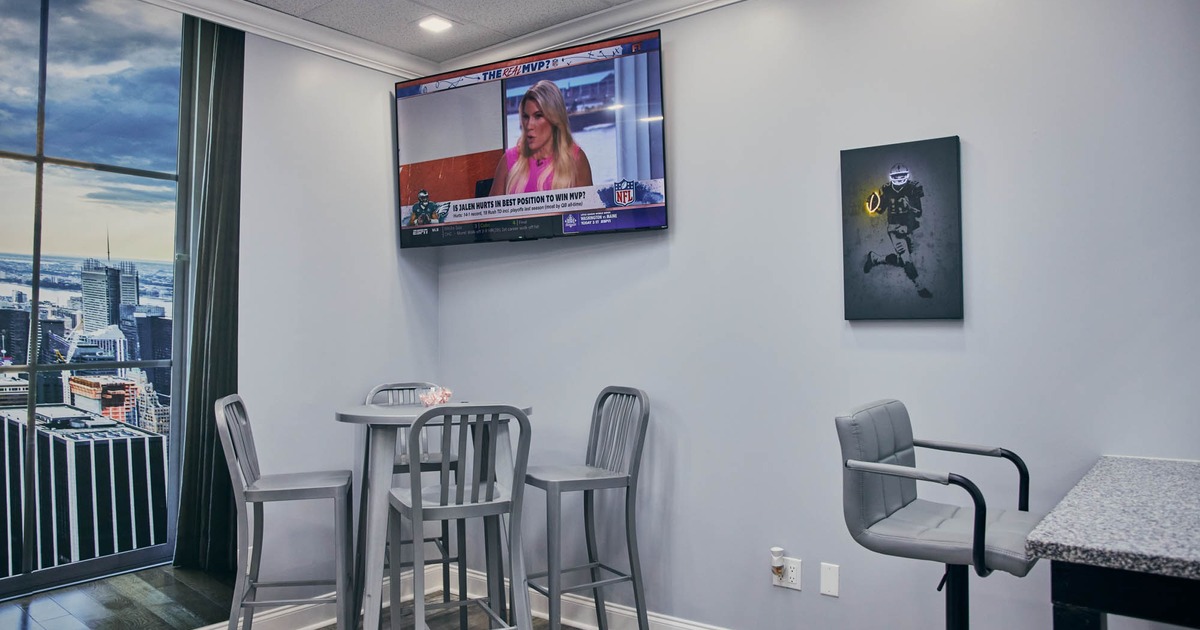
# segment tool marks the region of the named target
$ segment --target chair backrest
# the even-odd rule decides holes
[[[636,482],[649,419],[649,403],[647,394],[642,390],[628,387],[610,386],[604,389],[597,398],[593,411],[586,461],[587,465],[629,475],[632,482]]]
[[[421,404],[420,395],[439,386],[428,382],[399,382],[395,383],[386,383],[375,386],[367,395],[364,404],[389,404],[393,405],[406,404]],[[400,431],[398,437],[397,450],[402,453],[406,452],[407,446],[407,432]],[[428,452],[428,448],[425,433],[420,433],[421,439],[422,452]]]
[[[498,500],[503,490],[509,492],[514,512],[520,509],[530,441],[530,425],[527,415],[520,409],[507,405],[474,405],[456,404],[431,407],[416,420],[410,429],[414,436],[428,425],[440,427],[440,437],[431,444],[432,451],[441,455],[437,478],[440,489],[440,505],[467,505]],[[413,507],[416,521],[422,504],[422,488],[428,486],[431,475],[423,476],[419,466],[411,466],[409,475],[413,496]],[[517,445],[509,462],[500,462],[496,455],[502,428],[507,429],[510,441],[515,433]],[[410,439],[409,456],[411,462],[420,455],[420,446]],[[502,488],[498,488],[497,481],[507,481]]]
[[[254,484],[261,476],[255,445],[244,402],[239,395],[233,394],[217,400],[214,405],[216,425],[225,456],[238,509],[242,509],[246,488]]]
[[[835,422],[841,446],[842,462],[851,459],[855,460],[915,467],[915,452],[909,415],[903,403],[896,400],[879,400],[853,409],[836,417]],[[917,498],[916,480],[850,470],[843,466],[843,505],[845,521],[852,536],[856,538],[865,530],[910,503]]]

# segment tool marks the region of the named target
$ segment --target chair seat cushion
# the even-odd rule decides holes
[[[531,466],[527,468],[526,483],[543,489],[556,485],[560,491],[598,489],[629,486],[629,474],[614,472],[606,469],[584,465],[564,465],[562,466]]]
[[[865,530],[856,540],[865,547],[880,553],[957,565],[973,565],[972,554],[974,519],[974,509],[917,499]],[[990,569],[1004,571],[1020,577],[1027,574],[1037,560],[1026,553],[1025,542],[1029,533],[1042,519],[1043,515],[1028,512],[989,509],[987,513],[985,541],[985,561]]]
[[[250,501],[280,501],[335,497],[338,493],[348,490],[351,484],[351,472],[347,470],[331,470],[326,471],[302,472],[264,475],[245,489],[245,498]]]

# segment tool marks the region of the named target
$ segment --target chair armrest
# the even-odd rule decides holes
[[[912,467],[855,460],[846,460],[844,465],[847,469],[865,472],[908,478],[916,480],[935,482],[944,485],[956,485],[965,489],[970,495],[974,504],[974,516],[972,546],[972,557],[976,573],[981,577],[985,577],[993,571],[986,566],[984,549],[986,528],[986,502],[981,492],[975,484],[966,478],[954,473],[946,473],[917,469]]]
[[[944,485],[948,485],[950,473],[939,472],[923,470],[907,466],[855,460],[846,460],[845,465],[848,469],[882,474],[938,483]]]
[[[1017,469],[1019,477],[1019,487],[1018,510],[1028,512],[1029,478],[1028,470],[1022,459],[1016,454],[1004,448],[971,444],[929,440],[913,439],[914,446],[945,451],[993,457],[1002,457],[1012,462]]]

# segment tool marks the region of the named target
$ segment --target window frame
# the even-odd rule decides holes
[[[83,369],[144,368],[171,368],[170,407],[170,431],[167,437],[166,541],[159,544],[35,571],[36,536],[24,535],[21,572],[0,579],[0,601],[87,580],[169,562],[174,554],[186,400],[188,341],[190,337],[189,292],[192,283],[190,263],[192,224],[189,181],[179,173],[190,173],[191,134],[195,69],[184,60],[190,59],[197,43],[187,28],[184,14],[178,13],[181,47],[176,171],[171,173],[63,158],[45,155],[45,128],[50,9],[51,0],[40,0],[38,82],[35,155],[0,149],[0,160],[11,160],[35,165],[35,181],[30,320],[26,359],[22,365],[0,366],[0,373],[27,373],[30,387],[26,408],[26,419],[23,498],[33,496],[37,489],[36,432],[37,384],[41,374]],[[172,359],[62,364],[39,364],[38,306],[41,298],[42,226],[44,171],[46,164],[176,182],[176,200],[173,266],[174,290],[170,312],[172,320]],[[36,531],[36,515],[32,509],[23,509],[23,532]]]

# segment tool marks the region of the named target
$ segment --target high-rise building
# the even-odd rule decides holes
[[[83,300],[84,323],[84,333],[99,331],[110,324],[119,322],[119,308],[121,295],[120,276],[119,270],[105,266],[93,259],[88,259],[81,271],[81,288]]]
[[[29,381],[10,374],[0,374],[0,407],[11,406],[23,406],[27,404],[29,391]]]
[[[83,341],[93,343],[106,354],[111,355],[115,361],[130,361],[138,358],[131,350],[131,343],[118,325],[110,325],[98,331],[83,335]],[[120,369],[116,372],[121,376],[127,375],[128,369]]]
[[[162,402],[153,385],[146,383],[141,386],[137,395],[137,408],[138,426],[147,431],[167,436],[170,431],[170,407]]]
[[[14,364],[27,364],[27,355],[29,328],[29,310],[6,308],[0,308],[0,355],[11,357]],[[1,361],[4,356],[0,356]]]
[[[136,318],[140,351],[142,360],[171,360],[172,344],[172,320],[168,318],[159,316],[147,316]],[[158,394],[160,402],[165,404],[169,399],[171,389],[171,368],[152,368],[147,371],[149,379]]]
[[[68,404],[91,413],[114,420],[134,425],[138,424],[137,404],[138,384],[131,379],[111,376],[76,376],[69,376],[70,399]]]
[[[0,577],[15,575],[21,571],[24,538],[22,505],[36,512],[34,569],[42,569],[165,543],[167,539],[167,438],[65,405],[39,405],[36,410],[36,495],[23,500],[25,445],[27,431],[25,408],[0,408],[0,461],[5,468],[0,480]]]
[[[139,279],[139,275],[135,265],[130,262],[120,262],[117,267],[120,274],[120,304],[125,305],[139,305],[140,301],[139,292],[140,292]]]
[[[81,268],[81,285],[84,319],[84,333],[93,333],[107,326],[120,323],[120,304],[135,305],[139,303],[139,286],[138,273],[135,266],[128,262],[119,263],[117,267],[108,266],[95,259],[87,259]]]

